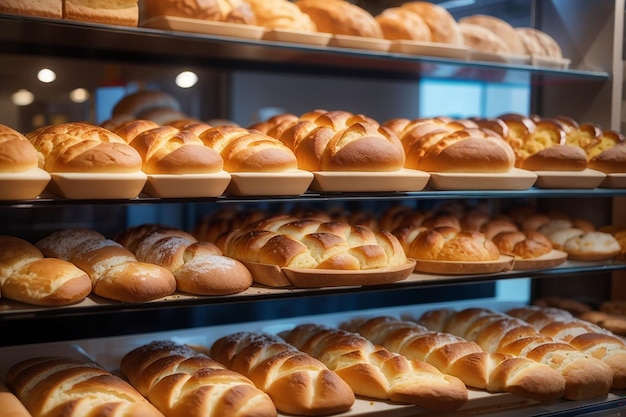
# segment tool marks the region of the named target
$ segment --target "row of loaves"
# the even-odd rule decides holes
[[[307,32],[314,32],[382,39],[440,43],[471,48],[486,52],[525,56],[537,56],[562,59],[562,48],[550,35],[537,29],[526,27],[515,28],[501,18],[488,15],[470,15],[457,20],[443,7],[435,3],[426,1],[406,1],[394,7],[384,8],[380,13],[375,15],[354,3],[344,0],[331,0],[322,2],[313,0],[299,0],[292,2],[288,0],[242,0],[234,1],[214,0],[202,2],[193,1],[183,4],[171,1],[146,0],[145,5],[145,18],[168,16],[259,25],[271,29],[284,29]]]
[[[562,310],[522,306],[502,312],[481,308],[430,310],[416,317],[373,316],[352,318],[336,327],[310,323],[299,324],[276,335],[246,331],[219,336],[210,346],[190,346],[167,340],[156,340],[133,348],[120,359],[120,371],[127,380],[122,380],[96,365],[67,358],[47,357],[28,359],[13,365],[4,377],[7,385],[35,417],[57,408],[66,410],[66,416],[87,415],[90,407],[101,410],[103,416],[246,416],[275,416],[279,412],[297,415],[327,415],[349,411],[357,397],[413,404],[430,411],[450,411],[460,408],[468,399],[467,388],[509,393],[540,402],[550,402],[557,399],[578,400],[604,397],[610,390],[626,388],[626,343],[610,333],[575,318]]]

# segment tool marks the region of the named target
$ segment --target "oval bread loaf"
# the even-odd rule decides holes
[[[38,166],[38,155],[36,150],[26,137],[19,132],[5,125],[0,124],[0,172],[4,173],[19,172],[24,172],[29,170]]]

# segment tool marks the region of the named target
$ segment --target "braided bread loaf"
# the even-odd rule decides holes
[[[309,171],[396,171],[404,166],[404,153],[401,145],[395,134],[369,117],[344,111],[313,110],[300,116],[298,120],[276,119],[277,124],[267,132],[278,139],[295,152],[299,168]]]
[[[408,358],[424,361],[436,367],[439,371],[459,378],[469,387],[484,389],[493,392],[510,392],[522,397],[540,401],[549,401],[562,397],[565,387],[565,381],[561,374],[550,367],[527,359],[494,352],[486,352],[476,343],[448,333],[432,331],[414,322],[402,320],[387,316],[380,316],[365,320],[356,320],[343,324],[341,327],[358,333],[375,344],[383,346]]]
[[[221,157],[214,149],[207,147],[191,129],[185,129],[181,130],[173,126],[160,126],[154,122],[145,120],[133,120],[121,124],[113,131],[139,152],[143,161],[143,171],[148,174],[179,174],[220,172],[223,167],[223,161]]]
[[[251,379],[258,388],[266,392],[272,399],[277,409],[282,412],[299,415],[323,415],[346,411],[351,408],[355,400],[354,394],[349,385],[317,359],[297,349],[276,336],[250,332],[239,332],[222,337],[215,341],[210,348],[210,356],[230,369]]]
[[[122,138],[105,128],[85,123],[73,122],[44,127],[25,134],[39,154],[39,167],[49,172],[81,172],[114,173],[133,173],[141,171],[142,165],[142,159],[138,152],[126,143]]]
[[[176,279],[177,290],[189,293],[203,295],[220,295],[237,293],[246,290],[252,283],[252,276],[245,266],[238,261],[223,255],[217,246],[212,243],[198,241],[190,234],[178,229],[156,225],[142,225],[126,229],[117,236],[116,240],[133,253],[140,261],[162,266],[172,273]]]
[[[577,400],[606,395],[612,386],[613,373],[609,366],[600,360],[585,354],[570,344],[556,340],[540,333],[532,326],[521,320],[502,313],[482,308],[470,308],[457,312],[449,309],[429,310],[416,321],[431,330],[455,334],[468,340],[474,341],[486,351],[502,353],[525,358],[548,365],[562,374],[566,381],[564,399]]]
[[[19,362],[11,367],[6,374],[6,384],[22,402],[34,417],[86,417],[90,416],[109,417],[164,417],[161,413],[126,381],[105,370],[95,363],[85,362],[67,357],[37,357]]]
[[[344,330],[312,324],[302,324],[289,331],[280,334],[288,343],[320,360],[349,384],[356,395],[379,399],[415,404],[430,410],[444,411],[455,410],[467,401],[468,394],[465,386],[458,378],[442,374],[434,367],[422,361],[410,360],[403,356],[376,345],[360,335]]]
[[[507,314],[525,321],[535,327],[540,333],[568,343],[590,356],[600,359],[608,365],[613,371],[613,377],[612,388],[619,389],[626,389],[626,343],[612,333],[584,320],[578,319],[565,310],[553,308],[543,308],[535,306],[526,306],[507,310]]]
[[[240,374],[227,369],[220,363],[184,345],[169,341],[154,341],[138,347],[129,352],[122,358],[120,369],[134,387],[157,407],[167,417],[219,417],[223,416],[242,417],[271,417],[277,415],[273,402],[264,392],[255,387],[252,381]]]
[[[309,219],[300,220],[290,215],[269,216],[242,229],[225,233],[215,242],[224,254],[240,260],[295,268],[316,269],[363,270],[405,265],[408,261],[396,237],[385,231],[375,232],[366,227],[339,222],[325,222]]]
[[[262,133],[236,126],[226,125],[209,128],[201,133],[199,137],[205,145],[217,151],[221,156],[224,162],[224,169],[228,172],[281,172],[298,168],[296,157],[291,150],[277,139]]]
[[[72,304],[81,301],[90,293],[92,288],[91,281],[86,273],[71,263],[57,258],[45,258],[39,249],[25,240],[11,236],[0,236],[0,287],[3,297],[30,304],[48,306],[56,306]]]
[[[87,273],[91,279],[93,293],[109,299],[125,302],[143,302],[163,297],[172,294],[176,288],[176,281],[172,274],[164,268],[157,265],[141,262],[128,250],[118,243],[105,237],[94,230],[81,228],[69,228],[53,232],[37,242],[36,247],[47,257],[53,257],[63,259],[72,263]]]

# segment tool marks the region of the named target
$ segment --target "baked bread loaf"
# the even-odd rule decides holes
[[[308,171],[395,171],[400,169],[404,166],[405,158],[401,143],[397,137],[389,129],[382,127],[374,120],[366,116],[343,111],[333,111],[317,110],[300,116],[299,121],[288,125],[282,124],[270,132],[293,151],[297,158],[299,168]]]
[[[63,14],[62,9],[63,0],[32,0],[28,1],[24,0],[4,0],[0,5],[0,13],[14,14],[40,17],[61,19]]]
[[[519,27],[514,29],[519,35],[524,45],[527,55],[534,56],[552,58],[556,58],[558,59],[563,57],[562,51],[560,45],[551,36],[544,32],[535,28],[525,27]]]
[[[145,0],[143,5],[146,18],[165,16],[179,17],[212,21],[218,21],[243,24],[256,24],[256,17],[250,5],[245,0],[194,0],[181,2],[177,0]]]
[[[71,122],[40,128],[25,134],[39,154],[39,167],[49,172],[121,173],[133,173],[141,171],[142,159],[138,152],[117,135],[107,129],[86,123]]]
[[[289,0],[245,0],[250,5],[255,16],[257,25],[273,29],[285,29],[308,32],[315,32],[317,29],[315,24],[308,14],[304,13],[299,7]]]
[[[608,174],[615,173],[621,173],[626,172],[626,144],[623,142],[619,142],[618,144],[601,152],[594,156],[590,156],[587,164],[588,168],[594,169]]]
[[[170,271],[175,278],[177,290],[188,293],[203,295],[221,295],[238,293],[247,289],[252,285],[252,275],[242,263],[234,259],[224,256],[216,245],[210,242],[200,242],[191,235],[181,230],[172,228],[163,228],[157,225],[142,225],[128,228],[119,234],[115,240],[133,252],[139,261],[145,262],[161,266]]]
[[[563,395],[565,387],[565,381],[562,375],[550,367],[527,359],[493,352],[486,352],[476,343],[448,333],[432,331],[414,322],[395,318],[390,316],[380,316],[362,320],[356,319],[341,326],[360,334],[375,344],[383,346],[408,358],[424,361],[434,366],[442,372],[457,377],[469,387],[483,389],[492,392],[510,392],[521,397],[543,402],[555,400]]]
[[[56,231],[44,237],[36,243],[36,247],[47,257],[55,257],[71,262],[88,274],[91,279],[93,293],[104,298],[123,302],[140,303],[171,295],[176,289],[176,281],[172,274],[164,268],[156,265],[138,261],[134,255],[118,243],[105,237],[94,230],[81,228],[68,228]]]
[[[0,173],[6,173],[25,172],[38,166],[38,156],[37,152],[27,138],[19,132],[5,125],[0,124]]]
[[[355,396],[349,385],[320,361],[288,344],[278,337],[268,334],[249,332],[239,332],[224,336],[216,340],[210,347],[210,356],[230,369],[251,379],[257,387],[268,394],[280,412],[299,415],[323,415],[344,412],[351,408],[355,400]]]
[[[549,336],[542,334],[529,324],[520,319],[485,308],[468,308],[458,311],[447,309],[429,310],[416,321],[431,330],[451,333],[477,343],[485,351],[502,353],[529,359],[549,366],[561,373],[566,382],[563,398],[573,400],[587,399],[606,395],[612,387],[613,373],[610,367],[600,360],[584,353],[569,343],[555,340]]]
[[[483,26],[465,21],[458,24],[460,30],[463,38],[463,44],[469,48],[484,52],[496,54],[509,54],[510,51],[507,45],[502,38],[499,37],[487,28],[483,27]]]
[[[405,265],[407,261],[399,241],[391,233],[383,231],[375,232],[366,227],[339,222],[324,222],[308,219],[301,220],[289,215],[279,215],[266,218],[251,224],[242,229],[229,232],[221,236],[216,243],[225,255],[244,261],[264,263],[286,267],[313,269],[366,270]]]
[[[65,19],[104,24],[135,27],[138,25],[139,11],[138,0],[117,0],[113,2],[109,0],[63,0],[63,18]]]
[[[405,8],[399,7],[390,7],[385,9],[379,14],[374,17],[380,26],[385,39],[394,40],[409,40],[423,42],[431,42],[432,38],[430,29],[422,17],[418,14]]]
[[[75,417],[93,416],[112,417],[164,417],[161,413],[126,381],[92,362],[87,362],[67,357],[37,357],[14,364],[8,371],[5,378],[6,385],[11,389],[34,417],[50,417],[54,416]]]
[[[506,314],[519,318],[532,325],[543,334],[568,343],[590,356],[601,360],[609,366],[613,372],[612,389],[626,389],[626,343],[606,330],[580,319],[576,318],[566,311],[553,308],[542,308],[535,306],[525,306],[507,310]]]
[[[0,290],[3,297],[9,299],[35,305],[48,306],[57,306],[73,304],[83,300],[92,290],[91,281],[86,273],[71,263],[57,258],[44,258],[43,254],[32,244],[20,238],[6,235],[0,237]]]
[[[201,133],[199,137],[205,145],[217,151],[221,156],[224,162],[224,170],[228,172],[280,172],[299,168],[295,155],[291,150],[280,141],[268,135],[236,126],[216,126]]]
[[[114,131],[126,140],[141,155],[143,162],[142,170],[147,174],[179,174],[216,173],[222,171],[224,163],[219,153],[213,149],[204,145],[201,139],[192,132],[191,128],[180,130],[172,126],[163,126],[145,129],[135,125],[142,125],[146,127],[152,123],[140,120],[123,124]]]
[[[221,209],[204,215],[194,227],[191,233],[195,238],[201,241],[216,242],[219,236],[223,234],[243,227],[251,223],[261,219],[267,217],[268,213],[264,210],[255,208],[249,209],[239,209],[230,207],[225,209]]]
[[[244,417],[274,417],[278,414],[270,397],[255,386],[249,379],[238,373],[228,370],[225,366],[185,345],[170,341],[154,341],[135,348],[126,354],[121,360],[120,369],[122,373],[136,389],[158,408],[167,417],[219,417],[223,416]]]
[[[359,36],[373,38],[383,38],[382,30],[374,17],[366,10],[356,5],[345,0],[327,0],[322,2],[314,0],[296,0],[295,3],[299,8],[311,18],[319,32],[341,35]]]
[[[499,259],[500,253],[494,243],[485,237],[482,233],[473,231],[462,231],[455,228],[442,226],[431,229],[424,228],[415,230],[419,232],[409,238],[404,243],[407,257],[413,259],[431,261],[463,261],[467,262],[488,261],[495,261]]]
[[[568,258],[573,260],[588,261],[606,260],[611,259],[619,255],[621,251],[621,247],[618,241],[609,233],[596,231],[586,232],[572,236],[565,240],[561,249],[568,253]]]
[[[578,316],[593,310],[590,304],[582,301],[571,298],[555,296],[546,296],[534,300],[533,304],[539,307],[553,307],[570,312],[573,316]]]
[[[401,6],[419,14],[426,23],[430,29],[433,42],[445,43],[458,46],[463,46],[463,38],[457,22],[451,14],[444,8],[437,4],[425,1],[409,1],[401,4]]]
[[[301,324],[291,330],[280,333],[280,336],[300,350],[318,359],[348,383],[357,396],[414,404],[430,410],[447,411],[458,409],[467,401],[468,395],[466,387],[459,379],[442,373],[433,366],[418,360],[409,360],[398,353],[394,353],[379,345],[374,344],[362,336],[342,329],[332,328],[314,324]]]
[[[494,243],[497,247],[501,254],[512,256],[523,259],[527,259],[536,258],[549,253],[553,250],[552,244],[548,238],[540,232],[534,231],[512,231],[510,232],[504,232],[497,235],[492,239]]]
[[[589,311],[577,316],[577,318],[591,323],[609,331],[614,334],[622,337],[626,336],[626,316],[615,315],[606,313],[601,311]]]
[[[522,56],[526,54],[525,48],[519,34],[515,31],[514,27],[507,22],[495,16],[480,14],[474,14],[476,15],[467,16],[459,19],[459,24],[462,25],[467,23],[477,25],[490,31],[506,45],[509,54]]]
[[[8,417],[32,417],[32,416],[19,399],[6,387],[2,381],[0,381],[0,409],[2,410],[3,416]]]

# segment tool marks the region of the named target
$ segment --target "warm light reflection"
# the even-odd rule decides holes
[[[16,106],[25,106],[29,105],[34,101],[34,97],[33,93],[25,89],[21,89],[14,93],[13,93],[11,97],[13,102]]]
[[[71,101],[77,103],[82,103],[88,100],[90,96],[89,91],[83,88],[77,88],[73,90],[72,90],[69,95]]]
[[[37,75],[39,81],[46,83],[48,83],[53,82],[56,78],[56,73],[48,68],[44,68],[39,71]]]
[[[189,88],[195,85],[198,80],[198,75],[191,71],[183,71],[177,75],[176,80],[176,85],[181,88]]]

